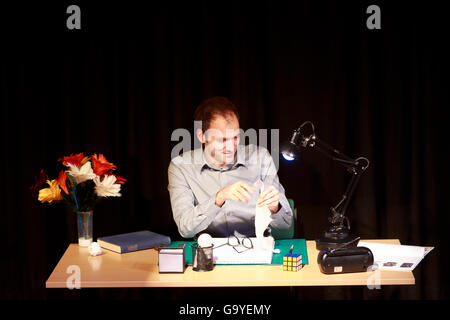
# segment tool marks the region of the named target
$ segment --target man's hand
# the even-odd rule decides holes
[[[271,213],[275,213],[279,211],[279,194],[278,190],[272,187],[270,187],[263,191],[263,192],[259,197],[257,201],[257,206],[267,206],[271,212]]]
[[[219,191],[216,195],[216,205],[220,207],[223,205],[226,200],[233,200],[243,202],[247,204],[249,199],[251,198],[250,193],[254,192],[255,190],[242,181],[240,181],[226,187]]]

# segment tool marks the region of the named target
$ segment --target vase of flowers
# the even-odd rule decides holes
[[[108,162],[102,154],[94,154],[90,156],[86,156],[82,153],[57,159],[64,165],[65,170],[61,170],[57,178],[53,180],[49,180],[44,170],[41,170],[40,177],[36,179],[35,185],[31,188],[37,195],[39,201],[45,203],[64,202],[76,213],[78,230],[78,242],[80,246],[89,246],[93,238],[93,211],[95,206],[102,198],[109,197],[121,197],[120,189],[126,180],[112,172],[117,168],[113,163]]]

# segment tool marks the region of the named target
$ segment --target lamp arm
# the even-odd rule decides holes
[[[341,200],[333,207],[331,207],[332,214],[329,220],[334,225],[342,225],[345,218],[349,229],[350,227],[348,220],[345,216],[345,214],[361,175],[369,166],[369,161],[367,158],[361,157],[353,159],[343,154],[317,137],[314,131],[314,125],[308,121],[302,124],[296,131],[296,135],[294,143],[299,144],[304,147],[310,147],[315,149],[327,156],[329,158],[347,168],[347,171],[351,173],[352,177]],[[304,127],[309,124],[311,127],[312,133],[305,135],[301,132]]]
[[[358,166],[358,159],[353,159],[345,155],[322,140],[317,137],[315,133],[315,129],[313,123],[310,121],[305,121],[295,130],[290,142],[298,146],[314,148],[321,152],[333,160],[349,168],[353,168],[354,166]],[[310,127],[310,132],[307,134],[305,134],[305,129],[303,129],[309,125]]]
[[[355,174],[353,174],[351,179],[342,198],[337,205],[331,208],[332,214],[330,218],[330,223],[334,225],[338,224],[342,224],[345,218],[345,214],[355,190],[360,178],[362,171]],[[350,229],[350,225],[347,218],[348,229]]]
[[[319,151],[325,155],[329,158],[335,161],[348,168],[351,168],[357,165],[357,161],[343,154],[336,149],[333,148],[322,140],[318,138],[314,133],[307,138],[303,137],[305,146],[309,147],[314,148]]]

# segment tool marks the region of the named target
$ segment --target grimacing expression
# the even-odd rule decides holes
[[[216,162],[215,165],[221,167],[234,162],[235,157],[240,138],[240,133],[239,122],[236,116],[234,114],[226,117],[216,116],[211,120],[209,129],[202,135],[202,143],[205,143],[205,152]]]

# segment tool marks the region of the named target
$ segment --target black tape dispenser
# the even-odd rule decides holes
[[[374,260],[373,255],[370,249],[366,247],[358,247],[356,246],[360,238],[359,237],[332,250],[330,248],[321,250],[318,255],[317,261],[321,272],[325,274],[349,273],[356,272],[367,272],[369,268],[373,265]]]

